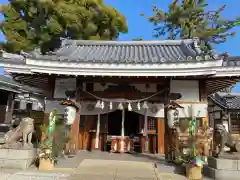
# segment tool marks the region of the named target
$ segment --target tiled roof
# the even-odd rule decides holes
[[[234,110],[236,109],[240,109],[240,94],[238,93],[228,93],[218,92],[211,96],[212,100],[216,103],[222,107],[227,108],[225,109],[230,109]]]
[[[223,62],[223,66],[228,66],[232,67],[236,66],[240,66],[240,56],[233,56],[225,58]]]
[[[207,56],[201,56],[201,51],[198,45],[198,39],[188,39],[186,40],[174,40],[152,41],[103,41],[81,40],[64,40],[61,47],[57,50],[46,55],[42,55],[36,51],[27,54],[27,56],[36,59],[47,59],[65,61],[70,61],[104,63],[128,63],[132,64],[141,63],[166,63],[186,61],[194,61],[211,60],[219,57],[206,55]]]
[[[37,94],[47,94],[47,93],[40,89],[34,87],[26,86],[28,85],[23,85],[19,83],[12,79],[12,77],[8,75],[0,75],[0,89],[2,90],[18,93],[31,93],[33,92]]]

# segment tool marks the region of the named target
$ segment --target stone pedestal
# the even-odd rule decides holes
[[[209,157],[208,160],[208,167],[207,165],[204,169],[204,174],[207,176],[216,180],[228,180],[226,179],[233,180],[239,180],[240,174],[240,159],[236,156],[231,156],[231,158],[223,157],[216,158],[212,157]]]
[[[37,156],[37,150],[34,148],[30,148],[32,149],[0,149],[0,168],[1,168],[26,169],[30,167],[34,162]]]

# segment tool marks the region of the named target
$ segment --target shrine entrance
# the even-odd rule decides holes
[[[140,152],[140,136],[139,138],[140,130],[140,117],[141,115],[133,111],[129,111],[126,109],[122,110],[117,110],[108,114],[108,136],[107,151],[113,151],[112,142],[113,139],[119,140],[123,138],[125,142],[130,140],[130,139],[134,140],[133,151],[138,152]]]
[[[119,136],[121,135],[121,131],[122,117],[122,112],[121,110],[117,110],[113,112],[110,112],[108,115],[108,135],[113,136]]]
[[[135,136],[140,133],[139,130],[139,118],[140,114],[137,113],[132,111],[127,111],[129,110],[125,109],[124,126],[124,135],[127,136]],[[109,113],[108,118],[108,135],[117,136],[121,136],[122,122],[122,112],[121,110],[117,110],[113,112],[111,112]]]

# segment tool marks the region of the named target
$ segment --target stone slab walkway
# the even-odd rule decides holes
[[[173,173],[172,170],[168,169],[169,173],[166,169],[171,167],[164,166],[160,166],[156,167],[154,163],[149,162],[127,161],[107,160],[85,159],[80,164],[73,172],[72,176],[69,177],[69,180],[125,180],[188,180],[185,176]],[[203,178],[205,180],[209,180],[207,179]]]
[[[65,158],[67,159],[61,158],[56,166],[56,168],[75,168],[85,159],[90,159],[109,160],[128,161],[144,162],[159,163],[163,163],[164,161],[164,156],[154,154],[136,153],[131,154],[125,153],[121,154],[117,153],[112,153],[96,151],[94,152],[84,151],[80,151],[72,158]]]
[[[179,175],[177,171],[175,166],[168,164],[164,162],[164,157],[159,155],[143,154],[116,154],[97,152],[79,152],[75,157],[71,158],[61,159],[57,165],[56,165],[54,170],[45,172],[41,172],[37,169],[33,167],[29,169],[25,170],[16,170],[0,169],[0,180],[187,180],[185,176]],[[202,180],[210,180],[205,178]]]
[[[153,164],[148,162],[141,162],[127,161],[105,160],[101,160],[85,159],[80,164],[73,173],[72,177],[70,177],[70,180],[74,180],[78,178],[76,177],[81,177],[82,180],[94,179],[97,180],[151,180],[156,180],[158,179],[155,170],[154,172]]]

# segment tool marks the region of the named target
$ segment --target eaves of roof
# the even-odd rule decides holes
[[[228,98],[229,99],[236,99],[236,97],[240,97],[240,95],[237,95],[233,93],[232,95],[232,93],[228,93],[225,95],[220,93],[216,93],[216,94],[209,96],[214,103],[215,103],[222,108],[228,110],[240,110],[240,106],[238,106],[239,103],[240,105],[240,101],[238,102],[232,103],[231,102],[229,106]],[[236,106],[235,106],[236,104],[238,105]]]

